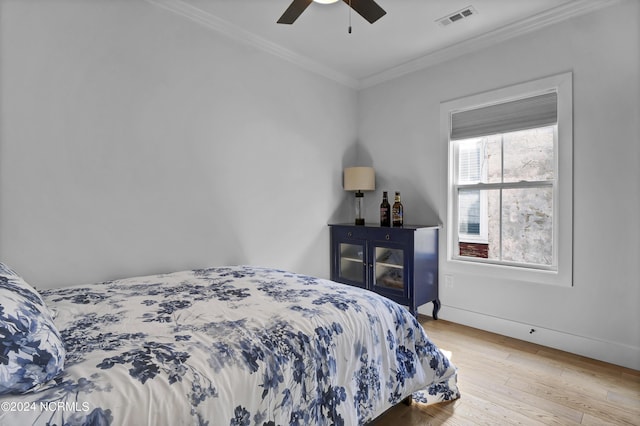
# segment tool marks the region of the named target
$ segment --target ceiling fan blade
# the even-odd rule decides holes
[[[312,2],[314,0],[293,0],[291,4],[277,22],[281,24],[293,24],[295,21],[302,13]]]
[[[373,23],[379,19],[386,14],[386,11],[379,6],[374,0],[343,0],[346,4],[350,4],[353,10],[354,10],[370,23]]]

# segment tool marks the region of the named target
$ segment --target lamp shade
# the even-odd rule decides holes
[[[344,169],[344,189],[347,191],[366,191],[375,190],[375,173],[373,167],[350,167]]]

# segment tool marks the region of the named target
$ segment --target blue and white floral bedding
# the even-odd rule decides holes
[[[428,338],[420,324],[406,309],[371,292],[321,279],[270,269],[243,266],[221,267],[110,281],[98,284],[41,291],[42,298],[51,312],[66,349],[64,368],[54,379],[25,394],[0,395],[0,425],[247,425],[363,425],[410,395],[416,403],[433,403],[457,398],[456,369]]]

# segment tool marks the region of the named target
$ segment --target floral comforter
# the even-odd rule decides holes
[[[322,279],[269,269],[241,266],[194,270],[42,291],[46,304],[56,312],[55,321],[67,349],[64,373],[36,393],[0,397],[0,425],[188,425],[363,425],[408,396],[418,403],[433,403],[458,398],[455,368],[427,336],[418,322],[406,309],[371,292]]]

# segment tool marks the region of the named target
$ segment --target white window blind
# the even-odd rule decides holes
[[[480,150],[477,144],[471,147],[460,148],[459,155],[459,181],[466,183],[476,183],[480,181]]]
[[[450,140],[457,140],[530,129],[552,125],[557,123],[557,92],[553,91],[539,95],[467,110],[451,113],[451,125]]]

